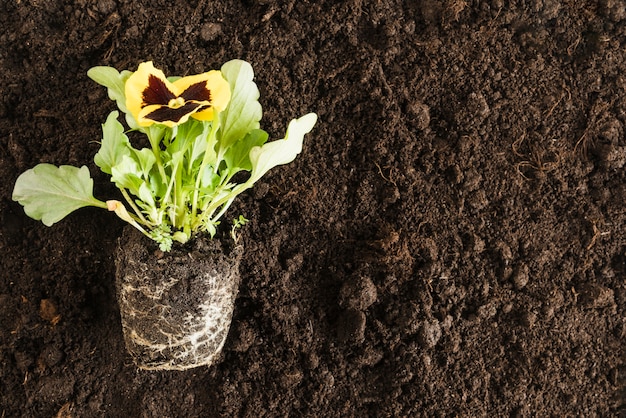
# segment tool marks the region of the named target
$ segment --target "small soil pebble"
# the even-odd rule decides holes
[[[517,290],[521,290],[528,284],[529,278],[529,269],[527,265],[523,264],[516,268],[512,278],[514,286]]]
[[[614,297],[614,290],[595,284],[586,284],[578,290],[580,301],[583,307],[588,308],[603,308],[611,306],[615,304]]]
[[[207,23],[202,26],[200,32],[200,36],[202,40],[207,42],[215,40],[222,32],[222,25],[218,23]]]
[[[442,335],[441,327],[438,321],[433,319],[434,320],[427,321],[423,323],[419,333],[419,341],[421,345],[425,348],[432,348],[436,346]]]
[[[369,277],[365,276],[361,276],[357,277],[354,277],[345,282],[340,290],[339,301],[341,307],[359,310],[364,310],[370,307],[377,299],[377,290],[375,285]]]
[[[361,311],[353,309],[347,309],[340,317],[337,326],[337,335],[340,342],[354,342],[358,343],[363,342],[366,323],[366,315]]]

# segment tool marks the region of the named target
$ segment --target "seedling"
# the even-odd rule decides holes
[[[250,221],[247,219],[242,215],[240,215],[238,219],[233,219],[233,224],[231,228],[231,236],[234,242],[237,243],[238,241],[237,230],[241,228],[244,225]]]
[[[184,243],[203,231],[214,237],[219,221],[237,196],[251,187],[273,167],[291,162],[302,150],[303,138],[315,125],[318,115],[310,113],[289,123],[284,139],[268,142],[268,134],[259,128],[262,110],[252,68],[246,61],[232,60],[223,65],[221,69],[184,77],[167,77],[150,62],[142,62],[135,72],[117,70],[110,67],[94,67],[88,73],[89,77],[108,89],[108,94],[125,117],[126,127],[120,122],[119,111],[111,111],[102,127],[102,141],[93,161],[111,180],[121,192],[124,202],[114,199],[102,201],[93,197],[93,182],[87,167],[59,166],[42,163],[20,175],[15,185],[12,198],[22,204],[27,215],[50,226],[64,218],[76,209],[91,206],[107,209],[158,243],[162,251],[170,250],[174,241]],[[132,135],[145,135],[150,146],[140,148]],[[249,173],[239,183],[236,176],[240,171]],[[233,231],[245,223],[244,217],[234,224]]]
[[[303,138],[315,125],[317,117],[313,112],[289,123],[284,139],[268,142],[268,134],[259,127],[262,111],[251,65],[239,59],[223,64],[221,70],[185,77],[167,77],[150,62],[141,63],[135,72],[121,71],[108,67],[95,67],[88,72],[88,76],[108,89],[109,96],[125,116],[126,127],[121,123],[119,111],[111,111],[102,127],[102,141],[93,161],[119,189],[124,202],[114,199],[102,201],[93,197],[93,183],[88,168],[42,163],[20,175],[15,184],[13,199],[21,203],[27,215],[50,226],[81,207],[92,206],[107,209],[159,244],[161,251],[169,251],[175,241],[185,243],[203,232],[213,237],[222,217],[237,196],[252,186],[273,167],[293,161],[302,149]],[[227,254],[216,240],[203,247],[201,239],[195,242],[197,251],[147,256],[143,240],[139,243],[137,234],[124,233],[116,253],[116,287],[123,333],[127,350],[139,368],[157,370],[182,370],[212,364],[220,353],[228,334],[240,279],[239,266],[244,247],[237,245],[237,230],[249,221],[241,215],[234,219],[230,233],[236,245]],[[145,135],[147,147],[139,147],[141,135]]]

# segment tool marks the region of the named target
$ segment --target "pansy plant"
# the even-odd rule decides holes
[[[120,123],[118,110],[111,112],[102,126],[102,142],[93,162],[105,173],[109,174],[123,197],[124,203],[118,200],[100,201],[93,196],[93,183],[86,165],[80,168],[64,165],[40,164],[18,176],[12,198],[22,204],[27,215],[50,226],[78,208],[92,206],[108,209],[158,243],[164,252],[171,248],[173,241],[184,243],[200,232],[206,232],[213,236],[222,217],[237,195],[248,189],[273,167],[291,162],[301,152],[304,135],[311,131],[318,118],[313,112],[290,122],[284,139],[268,142],[268,134],[259,128],[262,110],[252,68],[246,61],[234,60],[223,65],[221,69],[185,77],[167,77],[150,62],[141,63],[135,72],[117,70],[110,67],[94,67],[87,73],[90,78],[107,88],[109,96],[124,114],[129,131]],[[128,137],[132,131],[147,136],[149,147],[139,148]],[[242,171],[249,172],[247,176],[234,176]]]

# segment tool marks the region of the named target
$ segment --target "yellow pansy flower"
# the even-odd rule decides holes
[[[125,84],[126,107],[136,120],[139,126],[146,127],[156,123],[171,127],[184,123],[191,117],[204,121],[212,120],[215,112],[221,112],[227,107],[231,94],[229,83],[222,76],[220,71],[215,70],[192,76],[183,77],[173,82],[168,81],[163,72],[154,67],[150,60],[140,64],[136,72],[129,77]]]

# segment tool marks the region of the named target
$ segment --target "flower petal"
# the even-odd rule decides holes
[[[151,61],[140,64],[136,72],[129,77],[125,84],[126,106],[129,112],[135,119],[139,126],[145,127],[158,123],[171,127],[186,122],[190,116],[200,120],[212,120],[216,109],[219,113],[227,107],[231,95],[230,86],[222,76],[221,72],[213,70],[205,73],[181,78],[173,82],[168,81],[163,72],[155,68]]]
[[[174,82],[175,88],[183,92],[179,95],[186,100],[192,100],[203,104],[202,108],[192,115],[193,118],[205,121],[213,119],[213,113],[215,109],[219,112],[224,111],[230,100],[231,96],[230,85],[223,77],[220,71],[213,70],[202,74],[184,77]]]
[[[162,105],[166,104],[171,100],[177,98],[168,88],[167,84],[163,80],[152,74],[150,74],[148,80],[148,86],[144,90],[142,96],[144,105],[150,105],[157,104]]]
[[[192,101],[205,102],[210,103],[211,98],[211,94],[210,90],[206,87],[206,81],[202,80],[187,87],[180,95],[186,101]]]
[[[149,124],[154,123],[160,123],[170,127],[186,122],[190,116],[194,114],[203,105],[195,102],[186,102],[183,106],[175,108],[167,106],[157,105],[152,105],[144,107],[138,115],[138,123],[143,126],[148,126],[141,123]]]
[[[161,70],[156,69],[151,61],[140,64],[137,70],[128,79],[125,84],[126,106],[128,110],[137,121],[140,126],[148,126],[155,122],[144,118],[140,118],[139,115],[146,106],[157,105],[167,105],[170,100],[176,98],[177,91],[175,86],[167,80],[164,74]]]

